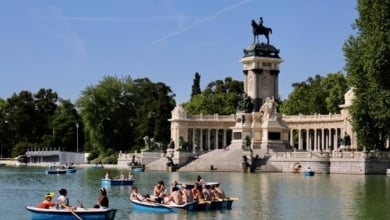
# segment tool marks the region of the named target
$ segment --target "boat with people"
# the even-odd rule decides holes
[[[76,220],[74,219],[83,220],[114,220],[116,213],[117,209],[107,208],[108,209],[94,208],[78,208],[74,210],[72,209],[61,209],[51,208],[49,209],[33,207],[34,206],[27,206],[26,208],[30,213],[30,219],[33,220]]]
[[[209,201],[193,201],[182,205],[170,204],[162,204],[154,202],[148,201],[141,201],[134,199],[130,199],[130,202],[134,210],[144,212],[167,213],[177,213],[183,211],[198,211],[221,210],[231,210],[232,208],[233,201],[238,200],[238,198],[226,198],[224,199],[215,200]]]
[[[303,171],[304,176],[314,176],[314,171],[311,170],[309,166],[308,168]]]
[[[44,172],[46,172],[46,174],[66,174],[67,172],[66,168],[63,166],[58,166],[50,165],[49,167],[48,165],[48,169]]]
[[[132,166],[131,169],[134,173],[144,172],[145,170],[145,165],[134,165],[136,166]]]
[[[101,179],[101,185],[104,186],[125,186],[123,185],[129,186],[133,185],[134,181],[134,179],[131,180],[127,179]]]

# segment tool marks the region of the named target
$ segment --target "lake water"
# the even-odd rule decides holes
[[[244,173],[212,172],[147,172],[141,173],[135,173],[136,183],[141,193],[151,193],[154,184],[159,180],[163,180],[168,185],[175,180],[186,182],[193,182],[199,174],[207,181],[214,182],[220,182],[223,189],[230,197],[238,197],[239,201],[234,201],[232,210],[167,214],[142,213],[133,210],[128,200],[129,192],[129,186],[115,186],[107,188],[111,207],[118,209],[116,219],[146,219],[150,220],[191,219],[219,219],[223,220],[238,219],[242,220],[249,219],[373,219],[390,219],[390,177],[384,176],[338,175],[316,175],[312,177],[306,177],[300,174],[274,173]],[[61,175],[45,175],[45,168],[32,168],[0,167],[0,219],[9,220],[29,220],[29,213],[25,210],[25,206],[38,204],[47,192],[55,192],[57,199],[59,188],[67,188],[71,204],[75,204],[78,199],[87,207],[91,207],[95,203],[100,186],[100,180],[104,175],[106,169],[80,168],[75,174]],[[110,169],[113,176],[118,175],[121,170]]]

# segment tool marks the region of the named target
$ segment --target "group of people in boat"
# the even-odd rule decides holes
[[[37,207],[39,208],[48,209],[52,208],[59,209],[63,209],[76,210],[78,206],[71,206],[69,202],[68,193],[66,189],[63,188],[59,190],[59,197],[58,197],[56,202],[53,201],[55,194],[54,192],[50,192],[46,194],[45,193],[44,199],[43,201],[39,203]],[[105,188],[100,188],[98,198],[95,205],[92,207],[97,208],[108,208],[109,206],[109,200],[107,194],[107,192]],[[84,208],[83,204],[79,201],[77,201],[80,208]]]
[[[192,186],[183,183],[179,183],[176,181],[173,182],[169,190],[165,187],[163,180],[158,181],[154,187],[153,192],[150,196],[149,194],[143,195],[138,192],[138,188],[136,186],[132,186],[130,196],[130,200],[134,200],[139,201],[170,205],[183,205],[194,201],[201,202],[209,201],[222,200],[226,198],[225,194],[219,183],[207,184],[199,175],[196,180]]]
[[[113,178],[111,175],[111,173],[107,170],[105,175],[105,179],[113,179],[128,180],[134,180],[134,176],[132,172],[130,171],[129,170],[128,176],[126,176],[124,171],[121,171],[120,175],[116,177]]]

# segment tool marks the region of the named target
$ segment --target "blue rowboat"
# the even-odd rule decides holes
[[[65,174],[68,172],[64,169],[48,169],[50,170],[46,170],[46,174]]]
[[[117,210],[109,208],[107,209],[93,208],[79,208],[75,210],[63,209],[45,209],[29,206],[25,207],[30,213],[30,220],[73,220],[77,219],[88,220],[114,220],[115,216]]]
[[[135,200],[130,200],[130,202],[133,208],[133,210],[144,212],[166,213],[177,213],[183,211],[196,211],[197,209],[197,202],[192,202],[181,205],[168,205],[150,202],[146,202]]]
[[[133,185],[134,180],[130,180],[124,179],[125,180],[117,179],[101,179],[101,185],[104,186],[119,186],[126,185],[130,186],[128,185]]]
[[[308,170],[306,170],[303,172],[304,176],[314,176],[314,171]]]
[[[181,211],[197,211],[220,210],[232,210],[232,205],[234,200],[238,200],[238,198],[228,198],[224,199],[210,201],[204,201],[187,203],[183,205],[169,205],[143,201],[133,200],[129,200],[134,210],[139,211],[149,212],[164,213],[177,213]]]
[[[66,173],[69,173],[67,174],[72,173],[76,173],[77,170],[74,168],[68,168],[66,169]]]
[[[144,172],[145,168],[141,167],[134,167],[136,168],[132,168],[132,171],[136,173],[140,172]]]

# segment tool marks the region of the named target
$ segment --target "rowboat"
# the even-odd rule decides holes
[[[101,179],[101,185],[104,186],[114,186],[129,185],[133,185],[134,180],[130,180],[126,179],[122,180],[123,179]]]
[[[151,202],[141,201],[130,199],[130,202],[134,210],[145,212],[166,213],[177,213],[183,211],[196,211],[197,209],[197,202],[192,202],[181,205],[170,205],[155,203]]]
[[[222,199],[210,201],[198,201],[200,202],[195,201],[181,205],[169,205],[150,202],[144,201],[132,200],[131,198],[130,202],[134,210],[141,211],[149,212],[164,213],[176,213],[182,211],[197,211],[220,210],[228,210],[232,209],[232,205],[234,200],[238,200],[238,198],[225,198],[227,199]]]
[[[77,169],[76,171],[76,168],[66,168],[66,173],[69,173],[67,174],[72,173],[76,173]]]
[[[91,208],[77,208],[76,210],[64,209],[57,209],[53,208],[49,209],[45,209],[29,206],[25,207],[30,213],[30,219],[33,220],[73,220],[77,219],[88,220],[114,220],[117,209],[107,208],[109,209]]]
[[[46,174],[65,174],[68,172],[64,169],[48,169],[47,171],[46,169]]]
[[[308,170],[306,170],[303,172],[304,176],[314,176],[314,171]]]

